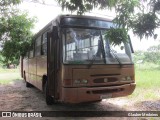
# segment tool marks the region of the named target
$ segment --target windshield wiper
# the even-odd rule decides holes
[[[123,64],[121,62],[118,57],[111,48],[110,50],[115,57],[118,62],[120,66],[121,68]],[[88,68],[90,68],[94,62],[96,58],[96,55],[94,55],[90,63],[89,65],[88,63]]]
[[[100,30],[100,38],[98,42],[98,49],[96,55],[94,55],[91,61],[88,65],[88,68],[90,68],[94,62],[96,58],[97,57],[101,55],[101,53],[104,61],[104,63],[106,63],[105,54],[104,48],[102,34]]]
[[[109,48],[113,55],[114,55],[120,66],[121,68],[122,66],[122,64],[118,57],[111,48]]]
[[[94,55],[91,61],[88,65],[88,69],[91,67],[94,62],[96,58],[96,55]]]

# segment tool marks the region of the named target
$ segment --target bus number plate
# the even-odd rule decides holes
[[[112,94],[104,94],[106,95],[102,95],[101,94],[100,99],[105,99],[113,97],[112,96]]]

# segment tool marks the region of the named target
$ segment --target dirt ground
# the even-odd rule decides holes
[[[49,106],[46,105],[44,95],[42,92],[35,88],[34,87],[30,88],[26,88],[25,86],[25,82],[22,80],[13,80],[10,84],[6,85],[0,85],[0,111],[76,111],[125,111],[160,111],[160,100],[156,101],[144,101],[140,102],[132,101],[128,100],[126,97],[110,99],[104,100],[100,102],[87,104],[74,105],[62,104],[57,104]],[[123,120],[136,120],[134,119],[143,120],[150,120],[160,119],[160,118],[132,118],[134,117],[126,118],[120,118],[116,117],[114,118],[108,117],[110,118],[104,117],[97,117],[99,118],[87,117],[83,118],[83,117],[76,118],[72,117],[68,118],[61,117],[55,118],[57,117],[52,118],[46,117],[44,118],[35,118],[38,120],[42,120],[40,119],[47,120],[53,119],[64,120],[73,120],[77,119],[82,120],[80,119],[87,120],[93,119],[104,120]],[[4,118],[11,120],[19,120],[24,119],[22,120],[26,120],[29,118]],[[4,120],[5,119],[1,117],[0,119]]]

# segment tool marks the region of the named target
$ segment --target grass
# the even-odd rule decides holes
[[[127,97],[130,99],[137,100],[137,101],[150,100],[156,100],[160,99],[160,70],[158,69],[153,69],[154,67],[158,68],[157,67],[156,65],[152,65],[146,64],[141,66],[144,66],[142,67],[136,67],[135,73],[136,77],[135,76],[136,82],[136,88],[133,94]],[[4,69],[0,68],[0,84],[8,84],[12,82],[14,81],[12,80],[20,79],[20,74],[19,69]],[[151,67],[147,68],[149,67],[147,66],[153,66]]]
[[[135,76],[136,74],[135,80],[136,78],[136,88],[133,94],[127,97],[133,99],[137,99],[137,101],[142,100],[156,100],[160,99],[160,70],[150,69],[136,69]]]
[[[4,69],[0,67],[0,74],[3,73],[16,73],[20,71],[19,69]]]
[[[136,64],[135,66],[137,70],[160,70],[160,65],[152,63],[144,62],[146,63]]]
[[[6,85],[12,83],[13,81],[21,78],[20,75],[20,73],[18,71],[20,70],[16,69],[0,69],[0,85]]]
[[[159,88],[160,86],[160,70],[136,70],[136,79],[137,87],[140,88],[145,88],[143,89],[152,88]]]

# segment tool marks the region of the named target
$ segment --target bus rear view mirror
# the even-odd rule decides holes
[[[134,53],[134,51],[131,40],[129,35],[128,34],[129,43],[131,50],[132,53]]]
[[[52,28],[53,33],[53,37],[54,39],[58,39],[58,30],[57,26],[53,26],[53,30]]]

